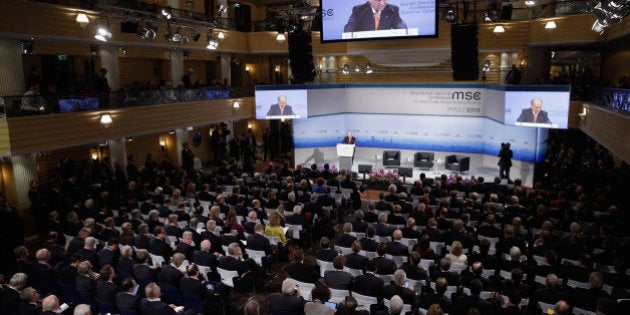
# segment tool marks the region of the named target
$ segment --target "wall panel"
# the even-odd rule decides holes
[[[625,161],[630,163],[630,143],[627,136],[630,132],[630,116],[621,114],[600,106],[589,104],[585,104],[587,111],[587,115],[580,122],[580,129],[605,147],[613,153]]]

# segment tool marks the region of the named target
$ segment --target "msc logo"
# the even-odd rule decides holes
[[[481,100],[482,95],[481,92],[475,92],[469,91],[465,92],[461,91],[457,91],[452,93],[452,99],[455,100],[477,100],[475,101]]]
[[[334,16],[334,10],[332,9],[322,9],[322,17],[330,17]]]

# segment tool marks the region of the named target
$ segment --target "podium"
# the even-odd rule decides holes
[[[355,150],[355,145],[353,144],[345,144],[339,143],[341,144],[337,144],[337,155],[339,159],[339,169],[344,168],[350,171],[352,166],[353,158]]]

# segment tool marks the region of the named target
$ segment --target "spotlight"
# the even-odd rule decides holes
[[[103,127],[108,128],[112,125],[113,121],[111,116],[108,114],[103,114],[100,118],[100,123]]]
[[[218,43],[210,33],[208,33],[207,38],[207,44],[206,48],[209,50],[216,50],[218,47]]]
[[[503,26],[499,25],[498,25],[494,27],[493,32],[497,35],[499,35],[505,33],[505,28]]]
[[[217,37],[218,41],[222,42],[225,38],[225,34],[221,31],[219,31],[217,35]]]
[[[525,3],[526,6],[531,7],[535,5],[536,3],[536,1],[534,0],[526,0]]]
[[[366,73],[369,74],[373,73],[373,69],[370,63],[369,63],[367,64],[366,65]]]
[[[102,25],[97,28],[97,31],[94,37],[98,40],[100,41],[107,42],[112,36],[109,26],[103,25]]]
[[[21,44],[22,53],[25,54],[32,54],[34,50],[34,43],[31,39],[31,41],[22,41]]]
[[[360,72],[361,70],[361,69],[359,65],[360,64],[356,64],[354,68],[355,73],[356,72]]]
[[[223,4],[219,4],[218,6],[217,4],[217,9],[218,13],[223,13],[227,12],[228,8]]]
[[[161,14],[166,20],[170,20],[172,17],[172,10],[170,6],[166,6],[168,7],[163,8],[162,7]]]
[[[483,73],[484,71],[484,73],[490,70],[491,64],[490,60],[485,60],[482,70]]]
[[[500,19],[496,10],[491,10],[487,12],[484,12],[483,14],[483,18],[484,22],[492,23],[495,22],[496,22]]]
[[[557,27],[556,23],[553,21],[548,21],[545,26],[545,30],[549,32],[550,32],[556,29]]]
[[[180,33],[180,27],[178,27],[175,33],[174,33],[172,37],[172,41],[177,42],[181,42],[182,38],[182,35]]]
[[[149,23],[147,23],[146,26],[142,27],[138,32],[138,36],[142,38],[148,40],[154,40],[157,34],[157,28],[153,26]]]
[[[349,74],[350,72],[350,67],[347,63],[343,65],[342,72],[344,74]]]
[[[238,112],[240,109],[240,105],[239,101],[235,100],[233,103],[233,109]]]

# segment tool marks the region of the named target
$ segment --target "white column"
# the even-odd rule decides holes
[[[322,84],[333,84],[337,82],[336,56],[323,56],[322,59],[321,69],[317,68],[321,70],[320,76],[320,80]],[[317,65],[318,68],[321,65]]]
[[[518,52],[502,52],[501,55],[501,61],[500,68],[501,66],[500,79],[500,84],[506,84],[505,79],[505,77],[510,70],[512,65],[515,64],[518,68],[519,63],[518,56]]]
[[[6,78],[0,81],[0,95],[21,95],[26,91],[24,73],[22,64],[21,41],[12,39],[0,38],[0,78]]]
[[[35,152],[32,154],[20,155],[12,156],[11,158],[13,169],[13,175],[16,194],[17,195],[16,206],[20,209],[26,209],[30,204],[28,196],[29,186],[31,180],[39,178]]]
[[[110,162],[113,169],[118,163],[121,167],[126,176],[127,159],[126,158],[127,153],[126,152],[126,142],[124,138],[108,140],[110,160]]]
[[[171,75],[172,75],[171,79],[174,87],[177,87],[182,80],[182,77],[184,74],[183,50],[170,50],[170,59]]]
[[[119,79],[118,55],[116,46],[108,45],[103,45],[99,47],[99,54],[101,62],[101,67],[107,69],[107,78],[109,86],[113,92],[120,88]]]
[[[223,53],[220,55],[220,59],[221,73],[222,79],[227,79],[228,85],[231,85],[231,57],[229,53]]]

